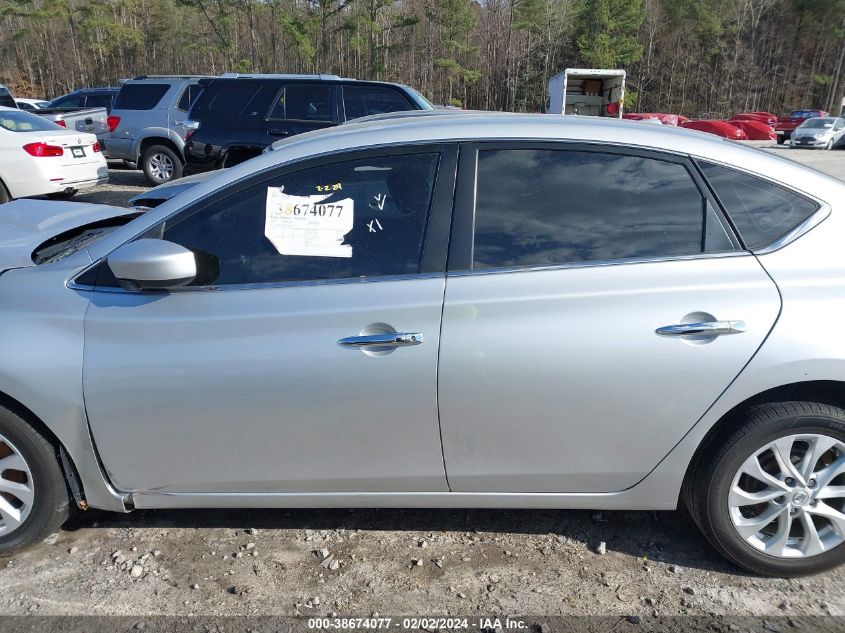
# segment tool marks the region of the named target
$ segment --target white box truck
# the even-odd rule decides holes
[[[554,114],[567,114],[621,118],[622,116],[626,71],[619,69],[589,69],[569,68],[551,78],[549,84],[550,106],[548,112]]]

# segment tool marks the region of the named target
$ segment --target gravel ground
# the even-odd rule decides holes
[[[551,615],[708,615],[784,617],[766,628],[771,631],[800,624],[789,619],[805,615],[845,615],[845,568],[811,578],[789,580],[756,578],[737,571],[712,550],[683,513],[549,511],[357,510],[228,511],[141,511],[123,516],[95,511],[78,514],[63,530],[40,546],[0,562],[0,614],[16,615],[312,615],[369,616],[373,614],[480,615],[517,613]],[[111,183],[77,196],[79,200],[120,204],[145,187],[141,172],[114,170]],[[774,147],[765,148],[845,179],[845,152],[800,151]]]

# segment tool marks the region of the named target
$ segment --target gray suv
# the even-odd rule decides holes
[[[184,163],[183,150],[185,141],[187,112],[202,89],[199,81],[202,76],[141,76],[124,83],[115,99],[111,114],[108,118],[110,134],[105,142],[109,158],[121,159],[142,169],[151,184],[158,185],[181,177]]]

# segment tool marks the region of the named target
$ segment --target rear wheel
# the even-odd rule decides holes
[[[64,191],[48,194],[49,198],[60,200],[68,200],[75,196],[78,190],[71,190],[69,191]]]
[[[686,488],[687,504],[697,523],[713,546],[733,562],[757,574],[777,576],[795,576],[822,572],[845,562],[845,463],[845,411],[836,407],[808,402],[785,402],[753,406],[743,415],[744,425],[702,457]]]
[[[784,144],[786,140],[785,135],[781,134],[780,134],[778,135],[777,136],[777,143],[778,145],[782,145]]]
[[[8,192],[1,180],[0,183],[0,204],[2,204],[11,201],[11,197]]]
[[[0,408],[0,556],[11,554],[29,545],[38,543],[61,526],[68,517],[70,509],[67,488],[52,444],[16,414],[6,408]]]
[[[166,146],[162,145],[153,145],[144,151],[141,160],[141,166],[149,182],[154,185],[159,185],[182,177],[183,166],[180,158],[173,150]]]

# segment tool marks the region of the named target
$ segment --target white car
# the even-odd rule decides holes
[[[95,135],[65,129],[37,115],[16,109],[0,107],[0,203],[7,202],[11,199],[50,194],[69,196],[81,189],[92,187],[108,180],[108,166]]]
[[[24,98],[15,98],[14,100],[19,109],[26,110],[36,110],[50,107],[50,102],[45,100]]]

